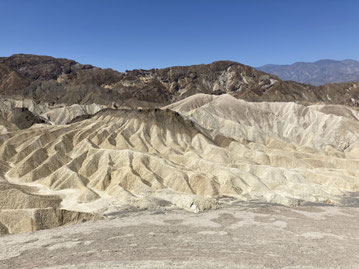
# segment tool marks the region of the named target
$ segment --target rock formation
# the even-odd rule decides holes
[[[349,202],[344,196],[359,191],[359,111],[351,101],[351,106],[340,105],[346,97],[338,94],[343,84],[328,85],[318,88],[290,82],[284,82],[275,77],[233,62],[221,62],[205,65],[144,71],[140,70],[123,73],[86,66],[63,60],[50,64],[45,61],[33,66],[19,60],[18,65],[10,65],[2,58],[1,62],[26,81],[32,80],[29,85],[50,85],[49,88],[32,91],[15,89],[23,98],[9,93],[9,88],[4,89],[0,107],[0,234],[13,233],[53,227],[82,220],[97,219],[128,207],[142,209],[179,208],[193,212],[217,208],[236,201],[256,201],[293,206],[308,203],[322,203],[334,205],[344,205]],[[88,84],[88,91],[74,105],[65,92]],[[354,84],[345,84],[351,97],[357,89]],[[94,83],[100,92],[92,91]]]

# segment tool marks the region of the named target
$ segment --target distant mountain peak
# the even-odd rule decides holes
[[[290,80],[313,85],[322,85],[328,83],[333,83],[359,81],[359,62],[351,59],[340,60],[326,59],[322,59],[314,62],[298,62],[288,65],[282,65],[268,64],[257,68],[257,70],[263,71],[275,75],[284,80]]]

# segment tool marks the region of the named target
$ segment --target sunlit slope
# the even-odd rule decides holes
[[[341,204],[342,194],[359,191],[359,123],[355,117],[346,117],[348,107],[342,113],[339,107],[335,113],[323,113],[323,108],[302,106],[292,103],[251,103],[228,96],[195,95],[163,109],[135,110],[104,110],[85,120],[66,125],[55,125],[35,124],[30,128],[0,135],[0,159],[3,164],[3,179],[15,184],[36,186],[30,194],[55,195],[61,198],[60,207],[69,210],[92,212],[102,212],[123,205],[131,205],[140,208],[170,207],[174,206],[193,211],[213,208],[229,197],[242,200],[254,199],[269,202],[292,205],[307,201]]]

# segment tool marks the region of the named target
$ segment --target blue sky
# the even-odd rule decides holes
[[[130,0],[126,1],[94,0],[0,0],[0,56],[8,56],[15,53],[31,53],[73,59],[82,63],[121,70],[140,68],[157,68],[178,65],[186,65],[208,63],[218,60],[231,60],[254,66],[260,66],[268,63],[287,64],[299,61],[313,61],[321,59],[352,59],[359,60],[359,1],[355,0],[241,0]]]

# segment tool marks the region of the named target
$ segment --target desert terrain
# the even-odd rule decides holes
[[[358,208],[348,207],[314,206],[288,207],[256,203],[238,203],[222,209],[207,211],[196,214],[181,210],[164,211],[160,210],[149,211],[123,210],[105,220],[94,221],[23,234],[0,237],[2,249],[0,253],[0,267],[9,269],[22,268],[47,268],[51,269],[78,268],[226,268],[243,268],[271,269],[276,268],[297,269],[301,268],[312,269],[357,268],[359,261],[358,251],[359,243],[357,220],[359,216]]]
[[[356,227],[359,186],[359,83],[351,82],[314,86],[287,81],[235,62],[223,61],[206,65],[120,72],[79,64],[74,61],[43,56],[22,54],[0,59],[0,236],[0,267],[9,268],[194,268],[200,265],[212,268],[352,268],[359,262],[358,245],[359,231]]]

